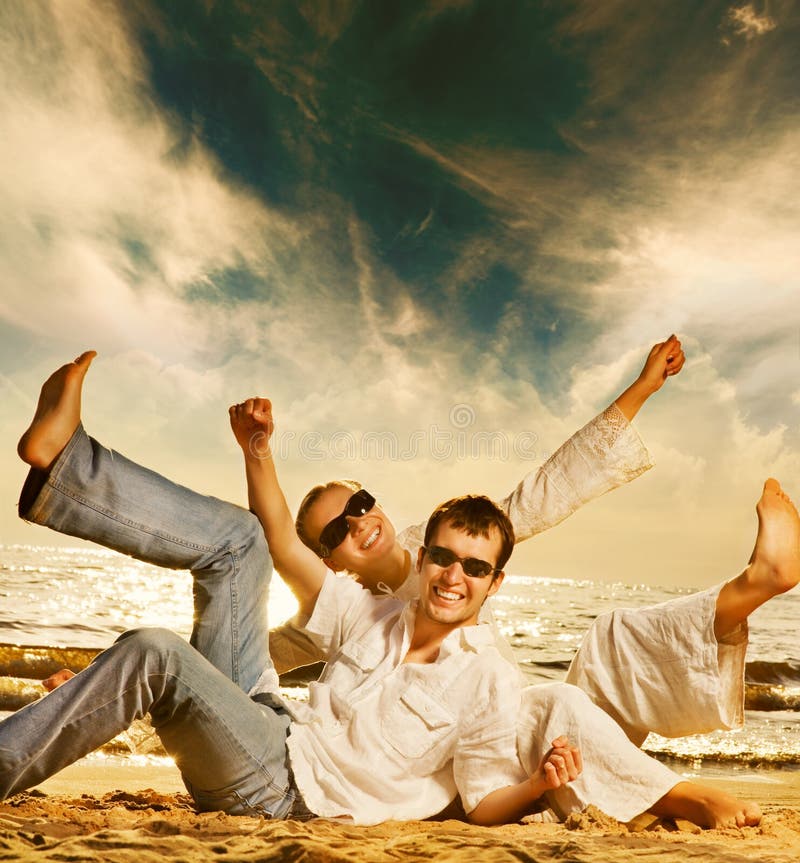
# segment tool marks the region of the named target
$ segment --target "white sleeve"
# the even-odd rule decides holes
[[[638,434],[616,405],[613,404],[578,431],[551,456],[542,466],[528,474],[511,494],[499,503],[512,520],[517,543],[553,527],[588,502],[637,477],[652,466],[649,454]]]
[[[272,628],[269,633],[269,649],[271,658],[276,671],[279,675],[295,669],[326,660],[319,646],[309,635],[305,630],[302,617],[298,614],[293,618],[276,627]]]

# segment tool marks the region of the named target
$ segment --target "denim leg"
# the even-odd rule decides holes
[[[21,517],[68,535],[81,537],[155,565],[193,571],[194,620],[191,642],[210,662],[247,692],[270,665],[268,645],[267,598],[272,567],[262,530],[256,517],[242,508],[182,487],[98,444],[79,426],[48,474],[31,470],[22,492],[19,509]]]
[[[148,712],[167,751],[171,754],[200,810],[221,810],[236,814],[253,813],[282,818],[290,812],[296,796],[289,771],[285,740],[290,721],[287,715],[254,701],[180,637],[163,629],[142,629],[126,633],[84,671],[38,701],[25,706],[0,724],[0,799],[34,785],[103,744]]]

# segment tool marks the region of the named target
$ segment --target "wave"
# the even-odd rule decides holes
[[[0,711],[14,711],[39,698],[46,693],[40,681],[65,668],[77,673],[87,667],[101,649],[94,648],[28,646],[0,643]],[[319,678],[324,666],[322,662],[292,670],[280,676],[279,680],[282,687],[302,687]]]
[[[0,680],[4,680],[0,690],[0,709],[9,710],[18,709],[7,705],[14,703],[20,706],[25,698],[31,699],[30,681],[43,679],[65,667],[77,673],[88,665],[100,649],[93,648],[33,646],[22,646],[10,644],[0,644]],[[791,661],[772,662],[754,661],[746,664],[745,705],[747,710],[768,712],[777,711],[800,712],[800,663]],[[289,672],[280,679],[285,686],[300,686],[320,676],[321,664]],[[537,670],[550,680],[553,672],[566,672],[569,663],[564,661],[538,661],[522,660],[521,665],[531,670]]]
[[[788,661],[776,662],[756,661],[746,663],[746,683],[760,684],[787,685],[800,686],[800,662]]]
[[[100,651],[96,648],[25,646],[9,644],[0,644],[0,676],[41,680],[61,669],[67,668],[76,673],[85,668]]]
[[[738,767],[763,768],[782,768],[787,767],[796,768],[800,763],[800,755],[794,752],[778,752],[760,753],[751,751],[743,752],[714,752],[708,753],[682,752],[677,746],[673,748],[666,746],[655,747],[646,743],[642,748],[644,752],[659,760],[668,764],[675,763],[682,766],[689,764],[696,765],[700,762],[707,764],[715,764],[734,765]]]
[[[747,709],[755,711],[785,711],[800,712],[800,663],[793,661],[770,662],[758,660],[746,663],[745,678],[745,705]]]
[[[745,687],[745,708],[754,711],[783,711],[800,712],[800,688],[796,687],[789,688],[782,685],[773,685],[751,684],[747,683]]]

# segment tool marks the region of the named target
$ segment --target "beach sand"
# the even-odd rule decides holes
[[[612,863],[649,858],[664,863],[699,861],[794,863],[800,858],[800,773],[788,771],[752,771],[739,777],[706,775],[698,778],[758,800],[765,814],[761,827],[703,831],[686,824],[662,824],[644,815],[629,827],[591,809],[565,824],[525,824],[483,829],[455,821],[390,823],[367,828],[319,819],[308,822],[269,822],[259,818],[195,813],[182,790],[176,769],[168,766],[146,767],[121,763],[76,764],[34,790],[0,804],[0,860],[75,861],[123,863],[198,863],[205,860],[254,861],[302,861],[306,863],[372,863],[376,861],[515,863],[522,861],[585,861],[589,863]]]

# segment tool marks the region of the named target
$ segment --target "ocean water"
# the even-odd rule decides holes
[[[191,619],[191,576],[186,572],[163,570],[105,550],[0,545],[0,711],[14,710],[43,691],[38,681],[62,666],[85,664],[96,651],[109,645],[122,631],[144,625],[166,627],[188,637]],[[750,617],[751,639],[748,651],[745,728],[671,741],[651,735],[645,743],[646,750],[667,760],[677,759],[691,765],[726,764],[736,766],[800,767],[800,590],[773,600]],[[641,607],[677,597],[687,590],[548,578],[509,574],[494,603],[496,617],[530,683],[560,680],[594,616],[616,607]],[[271,624],[290,617],[295,607],[293,597],[278,577],[273,581],[269,610]],[[301,695],[296,688],[287,694]]]

